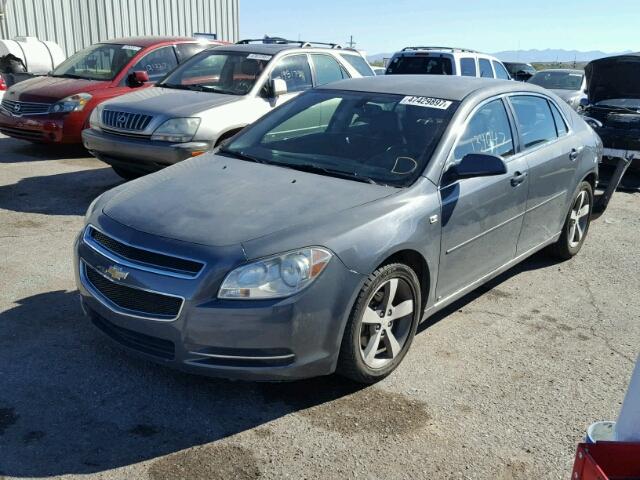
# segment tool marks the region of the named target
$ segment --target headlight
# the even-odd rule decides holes
[[[199,118],[175,118],[166,121],[155,130],[151,136],[151,140],[156,140],[177,143],[182,143],[190,141],[195,134],[199,126],[201,119]]]
[[[267,258],[236,268],[226,276],[219,290],[218,297],[228,299],[260,299],[285,297],[297,293],[313,282],[322,272],[332,257],[330,252],[322,248],[309,247],[279,255]]]
[[[65,98],[62,100],[53,104],[50,110],[53,113],[67,113],[75,111],[79,111],[83,110],[87,103],[92,99],[92,95],[85,93],[79,93]]]
[[[100,125],[100,119],[101,111],[102,111],[101,107],[96,107],[91,113],[89,120],[90,129],[101,130]]]

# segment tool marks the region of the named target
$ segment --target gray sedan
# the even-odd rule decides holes
[[[192,159],[104,193],[91,204],[75,246],[75,273],[84,311],[100,330],[117,342],[150,359],[191,372],[224,377],[266,380],[296,379],[338,372],[361,383],[373,383],[393,372],[407,353],[419,322],[546,246],[561,260],[577,254],[587,236],[602,145],[591,129],[559,97],[539,87],[513,82],[460,77],[426,76],[382,76],[340,82],[307,92],[269,113],[214,153]]]

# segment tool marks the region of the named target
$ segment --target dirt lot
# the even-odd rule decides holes
[[[395,374],[376,386],[359,389],[333,377],[288,384],[233,383],[185,375],[137,359],[109,343],[81,315],[72,276],[71,245],[91,198],[121,182],[116,175],[83,152],[39,147],[0,137],[0,478],[95,476],[101,478],[279,479],[283,478],[488,479],[568,479],[576,446],[591,421],[616,418],[640,343],[640,193],[617,193],[608,212],[593,225],[583,251],[572,261],[556,265],[540,254],[450,308],[421,329],[406,360]]]

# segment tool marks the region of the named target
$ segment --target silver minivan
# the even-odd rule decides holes
[[[135,92],[101,104],[91,115],[90,128],[83,131],[83,143],[90,152],[101,160],[111,165],[120,176],[129,179],[205,153],[276,107],[288,101],[304,90],[343,79],[375,75],[367,61],[355,50],[341,49],[338,45],[270,39],[266,40],[244,40],[236,44],[206,50],[184,63],[169,74],[153,88]]]

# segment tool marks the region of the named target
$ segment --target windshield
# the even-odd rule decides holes
[[[415,55],[417,56],[403,56],[395,57],[387,69],[387,74],[422,74],[453,75],[452,60],[447,57],[434,57]]]
[[[580,90],[583,80],[584,74],[571,72],[546,72],[542,71],[537,73],[528,80],[528,82],[541,86],[548,89],[575,90]]]
[[[236,52],[220,52],[215,49],[211,49],[203,52],[193,57],[160,82],[160,86],[168,88],[175,88],[199,90],[238,95],[244,95],[250,91],[272,57],[271,55],[267,55]]]
[[[372,183],[401,187],[411,185],[423,171],[459,103],[442,99],[388,94],[326,90],[313,90],[304,93],[267,115],[237,136],[221,153],[244,159]]]
[[[141,47],[127,45],[113,44],[96,44],[78,52],[71,56],[52,71],[51,76],[58,77],[77,78],[91,80],[101,80],[106,81],[113,80],[118,74],[139,51]]]

